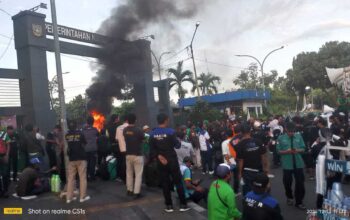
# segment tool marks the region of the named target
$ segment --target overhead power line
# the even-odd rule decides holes
[[[211,61],[210,61],[199,59],[196,58],[195,60],[202,62],[216,65],[223,66],[231,68],[239,69],[244,70],[248,68],[245,67],[233,66],[231,65],[219,63]]]
[[[61,53],[62,56],[77,60],[86,61],[84,62],[89,62],[90,64],[90,62],[99,64],[99,62],[92,60],[78,57],[74,57],[69,55],[63,54]]]
[[[171,56],[164,60],[162,61],[164,62],[170,60],[176,56],[184,51],[189,47],[187,45],[186,47],[177,52],[174,53],[176,54],[171,55]]]
[[[8,12],[5,10],[1,8],[0,7],[0,11],[1,11],[7,15],[11,17],[13,16]]]
[[[77,85],[73,86],[65,87],[65,89],[71,89],[83,87],[87,87],[90,85]]]
[[[0,56],[0,62],[1,60],[4,56],[8,50],[13,38],[13,35],[12,35],[7,45],[4,50]]]
[[[12,38],[11,37],[0,33],[0,36],[8,39],[14,39]]]
[[[161,66],[164,67],[171,66],[176,64],[180,62],[184,62],[192,58],[189,57],[181,60],[179,60],[175,62],[169,63]]]

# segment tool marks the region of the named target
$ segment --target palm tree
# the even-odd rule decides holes
[[[178,62],[177,67],[176,69],[172,68],[168,69],[168,74],[170,86],[169,84],[169,90],[176,86],[177,88],[176,90],[178,95],[180,99],[185,97],[185,94],[188,92],[186,91],[188,90],[184,89],[183,84],[185,82],[190,82],[193,86],[195,83],[192,77],[193,75],[193,73],[191,71],[187,70],[183,71],[183,61],[179,61],[181,62]]]
[[[200,88],[202,95],[216,94],[218,91],[217,84],[220,84],[221,82],[221,78],[210,73],[204,74],[206,73],[202,73],[198,78],[198,87]],[[194,86],[192,89],[192,91],[193,93],[196,89]]]

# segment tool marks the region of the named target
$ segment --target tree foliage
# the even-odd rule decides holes
[[[81,95],[78,95],[72,99],[70,102],[66,104],[67,114],[67,119],[70,120],[75,120],[78,124],[82,124],[85,123],[86,119],[89,114],[89,113],[86,106],[86,98]]]
[[[302,96],[305,94],[305,87],[309,86],[314,89],[320,89],[328,95],[327,89],[330,89],[332,86],[329,80],[325,69],[326,67],[333,68],[338,68],[345,67],[350,65],[350,43],[346,42],[331,41],[326,43],[320,48],[318,52],[303,52],[298,54],[293,60],[292,69],[288,70],[286,75],[290,85],[290,89],[291,89],[297,92]]]
[[[277,71],[275,70],[271,70],[271,73],[265,73],[264,76],[264,81],[262,75],[261,77],[261,73],[258,69],[258,67],[257,63],[251,63],[248,67],[248,68],[241,71],[237,78],[233,80],[233,83],[243,89],[262,89],[263,87],[263,81],[266,89],[267,88],[271,87],[274,83],[278,75]]]
[[[296,97],[297,96],[288,94],[285,90],[279,88],[275,88],[271,90],[270,89],[271,97],[271,98],[268,103],[268,112],[273,115],[282,114],[295,111],[296,103]]]
[[[112,114],[116,114],[120,116],[125,116],[129,113],[134,112],[135,108],[135,103],[133,102],[123,102],[120,106],[116,107],[113,107],[112,112]]]
[[[203,120],[207,120],[211,121],[223,119],[225,115],[218,110],[210,106],[207,102],[203,101],[197,101],[195,105],[192,109],[189,115],[189,120],[193,122],[202,122]]]
[[[59,108],[58,88],[58,86],[57,77],[55,77],[50,81],[49,79],[48,86],[50,98],[50,105],[51,109],[55,111],[56,115],[58,116],[60,115]]]
[[[258,77],[258,67],[256,63],[251,63],[248,67],[247,69],[242,70],[240,74],[237,78],[233,80],[233,83],[238,86],[242,89],[256,89],[259,87],[258,82],[259,82]]]
[[[333,41],[325,43],[317,52],[302,52],[293,58],[292,67],[291,69],[287,70],[285,76],[278,76],[277,71],[272,71],[267,74],[265,72],[265,87],[270,89],[272,98],[269,102],[269,110],[273,113],[282,113],[290,110],[294,111],[297,107],[299,111],[302,107],[304,94],[308,97],[308,103],[311,103],[311,97],[313,97],[314,104],[317,108],[321,108],[325,104],[332,106],[336,106],[336,98],[339,93],[338,89],[331,85],[326,72],[326,67],[333,68],[338,68],[350,66],[350,43],[344,42]],[[254,63],[249,65],[246,70],[242,70],[240,74],[233,82],[236,85],[243,89],[262,89],[262,79],[259,75],[258,66]],[[312,89],[312,94],[307,94],[305,89],[309,85]],[[297,104],[297,97],[299,97],[299,101]]]
[[[195,83],[192,76],[193,76],[193,73],[191,71],[187,70],[183,71],[183,61],[179,61],[181,62],[178,62],[177,67],[176,69],[172,68],[168,69],[168,75],[170,86],[169,84],[169,89],[171,89],[174,87],[176,87],[176,91],[178,95],[179,99],[184,98],[186,94],[188,91],[185,89],[183,84],[186,82],[188,82],[193,85],[195,84]]]
[[[210,73],[204,74],[206,73],[201,73],[201,74],[198,78],[198,86],[201,91],[201,94],[204,95],[209,95],[218,93],[218,87],[217,87],[221,82],[221,78]],[[192,89],[192,92],[195,92],[196,88],[195,85]]]

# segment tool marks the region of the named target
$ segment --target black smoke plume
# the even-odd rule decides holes
[[[158,24],[166,30],[171,30],[168,37],[171,38],[177,35],[175,29],[175,23],[181,19],[188,19],[194,16],[198,11],[200,6],[204,0],[127,0],[112,10],[111,16],[102,23],[98,32],[108,37],[108,39],[102,47],[102,56],[98,59],[99,65],[96,77],[93,78],[93,83],[86,91],[89,100],[88,105],[89,110],[96,110],[105,114],[110,113],[114,98],[121,99],[126,98],[122,90],[130,84],[127,75],[136,74],[129,70],[133,60],[140,59],[138,50],[131,41],[136,39],[144,34],[146,29]]]

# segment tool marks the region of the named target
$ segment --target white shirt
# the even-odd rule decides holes
[[[118,142],[119,146],[120,152],[126,152],[126,144],[125,139],[123,133],[124,127],[125,129],[128,125],[129,124],[125,122],[125,123],[117,127],[116,134],[116,141]]]
[[[226,159],[225,158],[226,154],[227,155],[231,158],[229,160],[231,164],[235,165],[236,163],[235,159],[232,157],[229,149],[229,143],[230,139],[226,139],[228,140],[223,141],[221,146],[222,148],[222,153],[224,157],[224,163],[228,165],[229,165]]]
[[[322,143],[327,142],[327,139],[322,135],[321,130],[320,128],[318,132],[319,137],[319,141]]]
[[[207,143],[206,143],[208,139],[209,141],[210,137],[207,131],[206,130],[204,134],[200,133],[199,132],[199,136],[200,150],[202,151],[206,151],[208,150]]]
[[[179,164],[180,165],[184,164],[183,163],[183,159],[186,157],[191,157],[191,159],[194,155],[195,154],[191,143],[183,141],[181,141],[181,147],[179,149],[175,149],[177,156]]]

